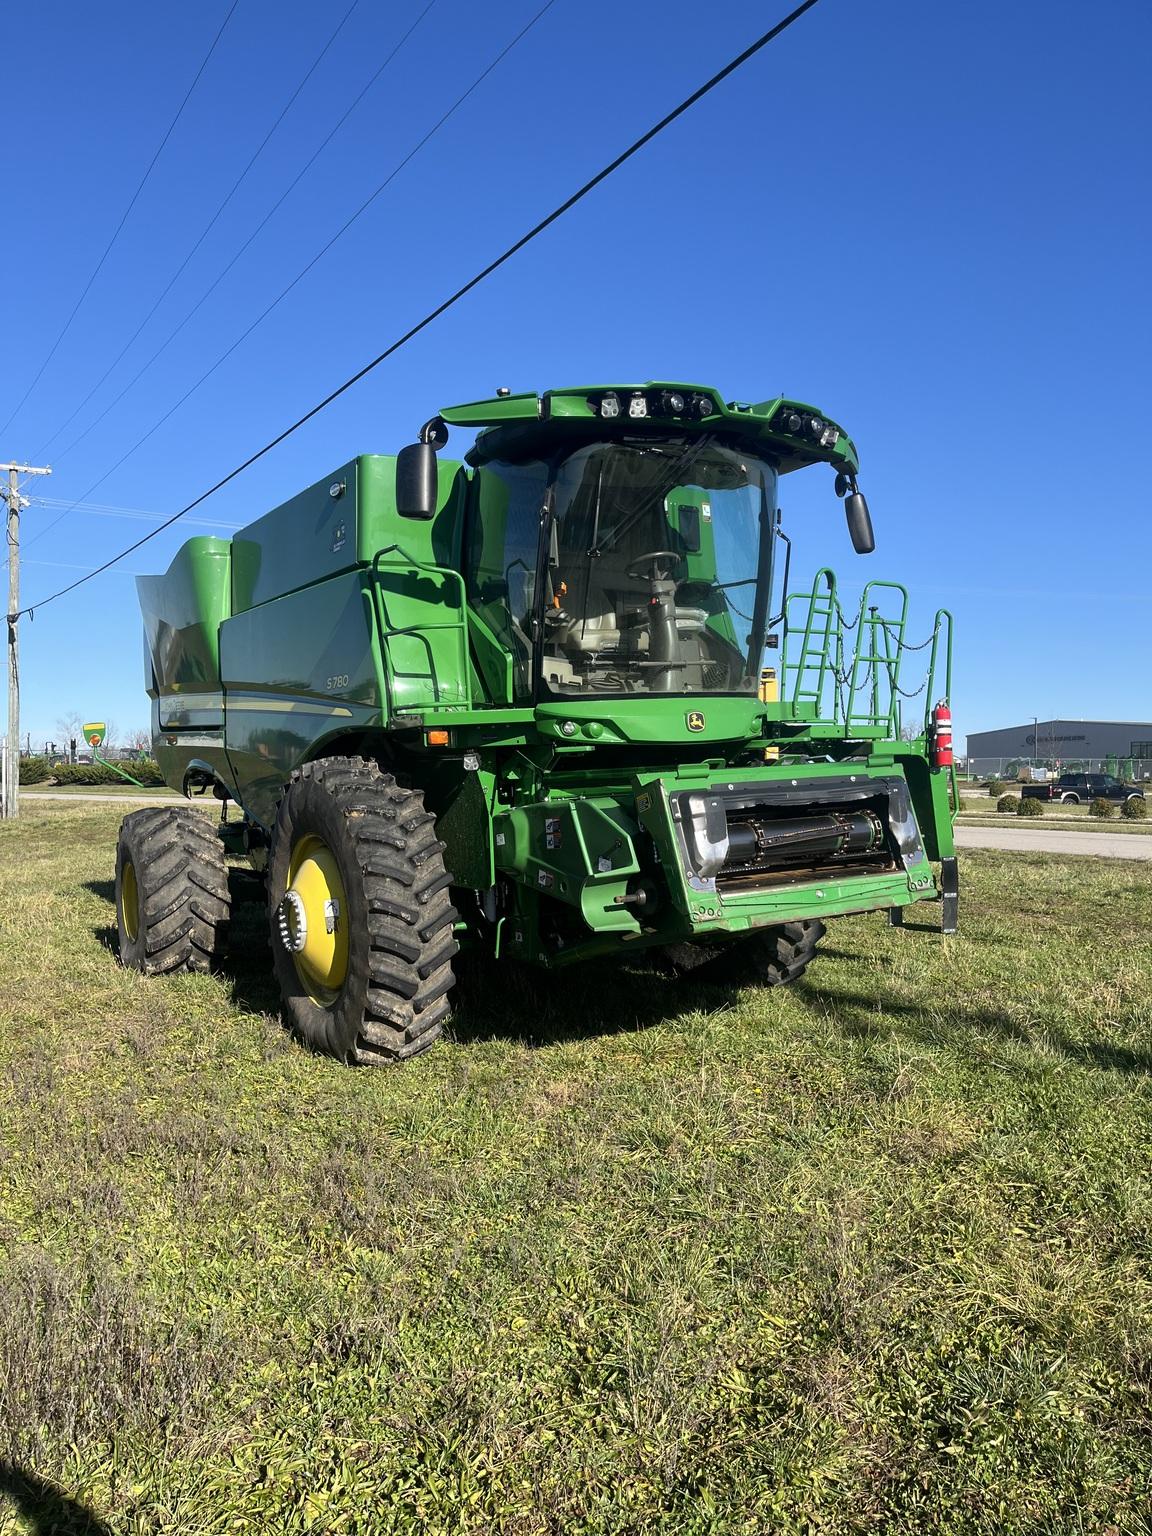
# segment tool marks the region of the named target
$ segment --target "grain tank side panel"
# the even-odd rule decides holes
[[[153,750],[167,784],[183,791],[185,774],[192,761],[208,764],[217,771],[224,771],[223,701],[219,671],[219,628],[230,612],[231,552],[228,540],[198,536],[180,548],[164,575],[136,579],[145,632],[146,687],[151,700]]]
[[[220,691],[218,636],[219,626],[230,614],[231,552],[228,540],[200,537],[187,541],[175,555],[165,575],[137,577],[137,588],[144,624],[147,655],[151,667],[147,690],[152,698]]]
[[[383,719],[380,656],[368,580],[363,570],[353,569],[234,615],[222,626],[220,648],[225,700],[225,732],[231,780],[248,815],[269,828],[283,787],[299,764],[321,754],[325,739],[380,729]]]
[[[237,532],[232,539],[233,555],[232,611],[238,614],[316,582],[351,570],[357,563],[358,460],[341,466],[294,497]]]

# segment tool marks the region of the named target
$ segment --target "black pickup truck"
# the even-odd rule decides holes
[[[1038,783],[1021,783],[1020,790],[1022,797],[1076,804],[1100,798],[1123,803],[1132,798],[1144,798],[1144,791],[1136,785],[1126,784],[1110,775],[1099,773],[1065,773],[1057,779]]]

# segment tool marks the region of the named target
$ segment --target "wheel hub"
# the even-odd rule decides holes
[[[276,926],[281,943],[293,959],[300,981],[313,1000],[322,1006],[330,1006],[338,996],[346,978],[348,966],[347,899],[336,856],[320,837],[309,835],[295,846],[290,863],[288,887],[277,909]]]
[[[285,893],[278,908],[277,919],[279,935],[284,948],[294,956],[303,950],[307,935],[307,913],[299,893],[294,890],[290,890]]]

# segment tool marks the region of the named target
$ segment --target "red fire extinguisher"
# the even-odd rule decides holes
[[[936,704],[932,712],[932,736],[931,759],[933,769],[951,768],[954,762],[951,711],[947,700],[942,700]]]

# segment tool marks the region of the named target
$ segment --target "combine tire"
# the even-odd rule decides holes
[[[774,927],[726,945],[684,943],[668,947],[663,954],[677,974],[694,976],[711,982],[728,981],[773,986],[791,984],[803,975],[826,929],[820,920],[801,920]]]
[[[124,965],[152,975],[179,971],[208,972],[217,964],[225,952],[230,909],[225,853],[211,820],[194,810],[160,807],[132,812],[121,824],[116,863],[116,901],[119,954]]]
[[[433,816],[425,810],[420,792],[401,787],[374,764],[358,758],[330,758],[307,764],[295,772],[280,802],[269,851],[267,884],[274,964],[288,1024],[310,1046],[352,1064],[375,1065],[405,1060],[428,1048],[439,1037],[450,1012],[455,911]]]

